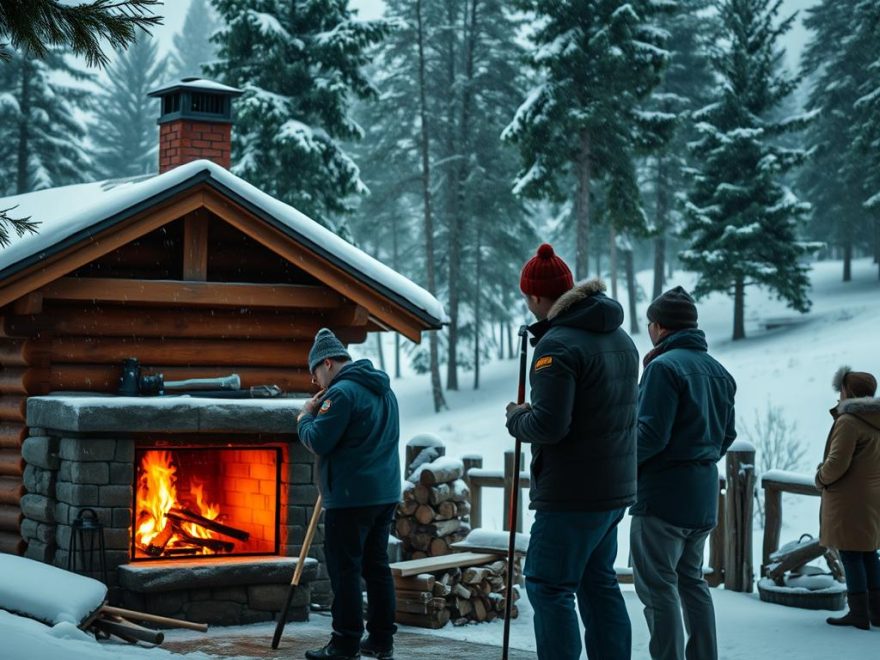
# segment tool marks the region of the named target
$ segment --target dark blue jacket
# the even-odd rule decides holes
[[[530,372],[531,410],[518,410],[509,417],[507,427],[511,435],[532,446],[530,508],[548,511],[603,511],[626,507],[634,502],[636,490],[636,418],[638,391],[638,352],[629,336],[621,327],[623,312],[620,304],[602,294],[605,286],[594,279],[575,287],[557,301],[547,319],[530,327],[530,331],[538,338]]]
[[[316,415],[303,414],[297,428],[300,441],[318,457],[319,486],[325,508],[344,508],[386,504],[401,501],[401,474],[398,448],[399,442],[399,413],[397,400],[391,389],[387,374],[374,368],[370,360],[358,360],[343,367],[327,390]]]
[[[736,436],[734,402],[736,383],[725,368],[707,353],[705,334],[699,329],[685,329],[669,335],[658,344],[642,376],[639,392],[638,435],[638,498],[631,510],[632,515],[654,515],[673,525],[694,529],[713,527],[717,523],[718,481],[717,463],[724,455]]]

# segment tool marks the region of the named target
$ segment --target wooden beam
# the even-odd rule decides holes
[[[360,305],[350,304],[339,308],[331,312],[325,317],[327,326],[332,329],[344,327],[355,327],[366,326],[370,317],[368,310]]]
[[[203,206],[204,185],[183,192],[159,205],[148,208],[121,222],[64,250],[6,278],[0,285],[0,306],[5,305],[60,278],[102,256]]]
[[[26,434],[26,428],[24,424],[12,422],[0,422],[0,448],[7,448],[20,449]]]
[[[150,365],[142,371],[145,375],[161,373],[166,381],[173,381],[194,378],[209,378],[226,376],[233,372],[240,376],[242,388],[247,388],[258,385],[277,385],[287,392],[298,392],[303,393],[312,391],[311,376],[307,368],[284,368],[225,366],[194,366],[186,367],[162,365]],[[53,365],[47,370],[34,371],[33,377],[47,380],[50,390],[92,391],[114,393],[118,390],[121,366],[105,365],[80,365]]]
[[[37,317],[28,316],[6,317],[2,319],[2,328],[6,335],[32,337],[48,334],[53,337],[69,336],[164,337],[267,339],[312,339],[323,324],[320,316],[305,316],[301,314],[216,310],[182,310],[120,307],[114,308],[71,308],[58,306]],[[358,333],[359,329],[350,329],[350,333]]]
[[[25,422],[25,416],[27,396],[20,396],[4,395],[0,397],[0,420],[15,422]]]
[[[36,314],[42,312],[43,297],[37,292],[31,292],[14,301],[13,304],[13,311],[17,314]]]
[[[182,279],[192,281],[203,281],[207,280],[208,234],[209,218],[202,208],[188,215],[184,220],[183,265]]]
[[[45,299],[63,301],[94,301],[131,304],[153,304],[247,308],[277,308],[286,309],[331,310],[339,308],[344,298],[328,287],[301,285],[232,283],[156,280],[138,280],[107,278],[81,278],[65,277],[47,285],[39,291]]]
[[[205,205],[210,211],[248,236],[307,272],[348,298],[368,309],[372,315],[380,319],[414,342],[420,343],[423,322],[406,310],[390,303],[387,299],[365,283],[358,280],[331,262],[319,256],[283,232],[255,217],[249,211],[214,190],[206,190],[204,196]]]
[[[0,532],[0,553],[3,553],[15,555],[22,555],[27,547],[27,543],[21,538],[20,533]]]
[[[22,496],[26,493],[21,477],[9,476],[0,476],[0,504],[7,504],[18,505]]]
[[[20,452],[15,449],[7,448],[5,449],[0,449],[0,476],[6,476],[21,477],[24,469],[24,460]]]
[[[390,567],[393,576],[407,577],[424,573],[430,573],[458,567],[464,567],[485,564],[498,560],[503,553],[482,553],[464,552],[449,555],[392,563]]]
[[[118,366],[126,357],[137,357],[142,365],[164,364],[171,366],[186,366],[202,364],[211,364],[216,366],[239,365],[245,362],[250,366],[285,367],[306,367],[312,340],[293,341],[252,339],[141,338],[91,337],[64,337],[44,341],[32,340],[52,364],[68,363],[87,364],[110,364]]]

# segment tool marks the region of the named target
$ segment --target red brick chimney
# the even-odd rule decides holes
[[[163,173],[180,165],[199,159],[208,159],[227,169],[231,166],[231,155],[232,99],[243,94],[238,89],[200,78],[185,78],[180,81],[169,84],[148,94],[152,97],[159,97],[161,104],[160,118],[159,173]]]

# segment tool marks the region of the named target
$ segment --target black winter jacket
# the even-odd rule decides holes
[[[631,339],[621,327],[623,311],[619,303],[603,295],[605,285],[596,279],[575,286],[557,301],[546,319],[528,328],[537,339],[530,372],[531,408],[515,411],[508,420],[507,427],[511,435],[532,445],[530,508],[551,511],[602,511],[625,507],[634,502],[636,493],[636,433],[638,386],[638,353]]]

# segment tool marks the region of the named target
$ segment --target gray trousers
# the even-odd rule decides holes
[[[652,660],[717,660],[717,643],[714,610],[711,594],[702,574],[703,554],[705,543],[711,528],[689,529],[671,525],[654,516],[633,516],[631,527],[631,549],[636,592],[643,605],[650,636],[649,650]],[[685,645],[685,629],[689,638]]]

